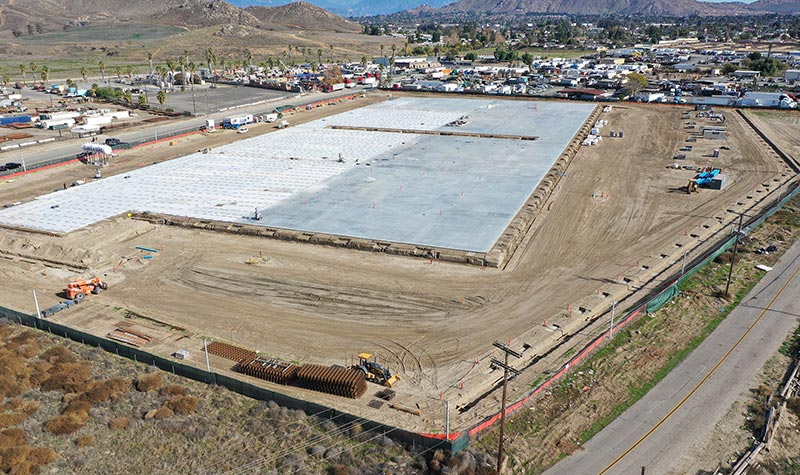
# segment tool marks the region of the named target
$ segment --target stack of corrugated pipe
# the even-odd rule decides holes
[[[290,384],[296,380],[299,367],[290,363],[275,359],[267,359],[255,356],[239,361],[234,370],[241,373],[258,378],[276,383],[285,385]]]
[[[311,364],[302,366],[296,374],[301,385],[309,389],[350,398],[359,398],[366,392],[367,386],[364,374],[361,371],[342,367],[331,367]]]

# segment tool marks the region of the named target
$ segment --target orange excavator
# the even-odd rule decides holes
[[[108,289],[108,284],[100,279],[98,278],[93,278],[89,280],[80,279],[68,283],[66,291],[68,298],[77,302],[82,302],[88,293],[97,294],[104,290]]]

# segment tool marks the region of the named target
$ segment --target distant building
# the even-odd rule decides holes
[[[601,64],[610,65],[621,65],[625,63],[625,59],[624,58],[612,57],[605,57],[600,59],[599,63]]]
[[[573,89],[564,89],[557,91],[557,94],[568,99],[589,100],[598,100],[599,98],[609,96],[610,94],[604,91],[598,89],[580,88],[575,88]]]
[[[733,76],[740,79],[755,79],[760,77],[760,72],[751,70],[737,70],[733,72]]]

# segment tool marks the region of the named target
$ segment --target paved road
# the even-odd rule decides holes
[[[742,393],[757,385],[756,376],[768,359],[774,355],[788,334],[797,327],[800,311],[800,241],[792,246],[772,271],[768,273],[743,301],[693,353],[643,398],[610,425],[585,444],[585,450],[575,453],[547,471],[546,475],[640,474],[643,466],[648,474],[695,474],[699,469],[712,470],[716,467],[700,467],[692,457],[692,448],[703,441]]]
[[[299,105],[319,101],[324,99],[364,92],[363,88],[359,87],[330,93],[315,92],[300,96],[296,93],[285,92],[286,99],[279,100],[217,113],[184,119],[180,119],[139,126],[113,133],[113,137],[118,138],[123,141],[131,141],[157,137],[173,132],[195,127],[199,129],[205,122],[206,118],[215,119],[219,124],[224,117],[243,114],[263,114],[271,112],[278,106],[290,105]],[[10,161],[23,162],[27,166],[67,156],[80,153],[82,145],[87,139],[75,139],[27,148],[21,151],[17,150],[0,154],[0,162]],[[100,142],[111,135],[102,135],[97,137]],[[37,92],[31,92],[35,94],[42,94]]]

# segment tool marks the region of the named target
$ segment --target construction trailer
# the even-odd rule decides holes
[[[242,126],[255,122],[252,114],[244,115],[224,118],[222,126],[227,129],[237,129]]]

